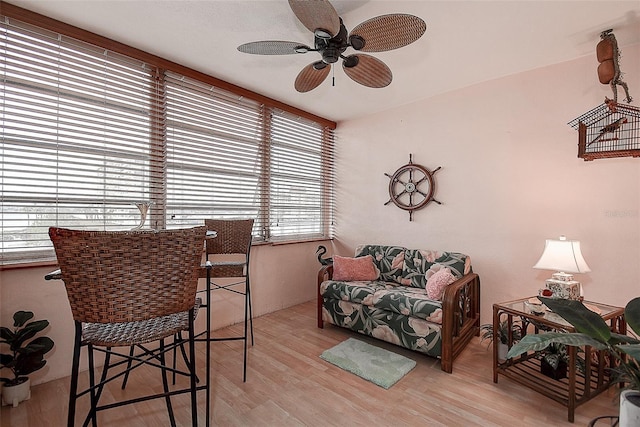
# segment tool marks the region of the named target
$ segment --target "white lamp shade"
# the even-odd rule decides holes
[[[560,272],[575,273],[585,273],[591,271],[582,255],[579,241],[573,241],[567,240],[561,236],[559,240],[547,239],[543,253],[539,260],[532,268],[538,269],[551,270]]]

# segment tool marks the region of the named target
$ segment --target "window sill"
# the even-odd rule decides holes
[[[47,258],[44,259],[7,260],[0,262],[0,271],[26,268],[49,267],[57,267],[57,260],[54,258]],[[331,238],[312,238],[306,239],[285,241],[265,242],[264,241],[258,242],[253,242],[251,246],[279,246],[295,244],[311,243],[316,242],[331,241]]]
[[[25,260],[21,261],[15,260],[7,260],[0,264],[0,271],[18,269],[26,268],[49,267],[53,267],[57,266],[57,261],[54,257],[53,259],[31,260]]]

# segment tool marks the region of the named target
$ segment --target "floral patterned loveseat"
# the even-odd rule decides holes
[[[470,257],[459,253],[405,248],[397,246],[365,245],[357,248],[354,260],[371,255],[378,279],[363,281],[332,280],[334,265],[324,265],[318,273],[318,306],[317,319],[319,328],[323,328],[324,321],[441,359],[441,369],[451,374],[454,360],[473,337],[479,335],[480,317],[480,277],[472,271]],[[429,298],[426,288],[428,279],[443,268],[449,268],[452,283],[445,286],[441,298]]]

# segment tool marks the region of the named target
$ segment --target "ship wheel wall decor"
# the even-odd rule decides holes
[[[410,153],[409,158],[409,163],[402,166],[391,175],[386,173],[384,174],[390,178],[389,187],[389,192],[390,198],[384,205],[393,203],[398,207],[409,212],[409,220],[412,221],[413,211],[425,207],[428,203],[432,201],[440,205],[442,203],[433,197],[435,192],[435,183],[434,174],[442,168],[439,167],[432,171],[422,166],[412,162],[412,156]]]

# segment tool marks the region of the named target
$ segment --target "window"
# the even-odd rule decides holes
[[[271,115],[270,180],[269,190],[270,196],[269,212],[270,222],[268,229],[272,240],[286,239],[290,235],[322,235],[324,229],[330,226],[325,212],[332,212],[332,199],[323,184],[333,181],[331,164],[333,157],[333,148],[330,140],[331,136],[314,123],[304,123],[298,118],[284,112],[275,112]],[[320,145],[318,141],[325,141]]]
[[[203,83],[172,73],[167,73],[166,78],[167,201],[168,225],[172,226],[189,224],[214,215],[218,217],[254,217],[258,226],[261,210],[260,203],[264,153],[267,149],[263,124],[263,106],[256,102],[243,100]]]
[[[55,31],[5,17],[0,27],[0,123],[2,140],[0,166],[2,263],[53,256],[47,232],[49,226],[109,230],[134,228],[141,219],[136,203],[152,203],[145,227],[170,228],[202,224],[205,218],[255,217],[254,239],[267,242],[331,237],[333,216],[333,126],[264,102],[259,96],[252,97],[220,87],[215,79],[164,68],[152,62],[84,42]]]

